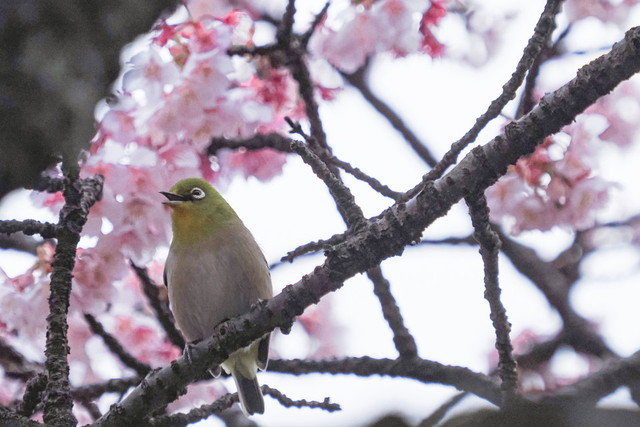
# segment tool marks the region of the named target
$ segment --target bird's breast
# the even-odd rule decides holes
[[[251,305],[261,299],[271,298],[272,293],[269,272],[263,256],[256,242],[247,230],[246,233],[220,233],[215,241],[188,245],[178,245],[172,244],[166,264],[166,272],[170,305],[178,326],[189,341],[208,337],[219,323],[248,311]]]

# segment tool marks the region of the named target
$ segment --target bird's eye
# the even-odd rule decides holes
[[[191,191],[191,196],[195,199],[203,199],[205,196],[205,192],[201,189],[197,187],[194,187]]]

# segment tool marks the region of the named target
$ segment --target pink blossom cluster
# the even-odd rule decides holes
[[[324,58],[340,70],[350,73],[362,66],[371,55],[381,52],[390,52],[399,57],[421,51],[435,57],[443,53],[444,48],[438,41],[432,31],[446,13],[445,4],[447,0],[433,0],[429,3],[415,0],[385,0],[373,1],[369,0],[353,2],[346,1],[333,2],[328,12],[329,16],[318,28],[311,40],[310,51],[320,58]]]
[[[611,94],[600,99],[560,133],[546,139],[533,154],[521,159],[493,186],[485,191],[491,208],[491,216],[494,221],[510,224],[512,232],[516,234],[526,230],[548,230],[556,226],[565,227],[572,230],[581,230],[591,227],[595,224],[598,212],[607,204],[610,190],[616,186],[597,176],[597,152],[605,141],[623,148],[628,146],[637,138],[638,132],[633,120],[640,109],[640,87],[634,82],[629,81],[622,84]]]
[[[623,23],[629,16],[630,8],[639,4],[639,0],[569,0],[564,3],[564,9],[570,21],[573,22],[590,17],[595,18],[603,22]]]
[[[511,231],[516,234],[526,230],[549,230],[557,225],[576,230],[585,229],[594,225],[598,210],[606,205],[611,185],[592,173],[592,168],[588,163],[591,155],[588,151],[585,141],[580,139],[589,136],[581,134],[581,128],[577,127],[566,131],[574,138],[560,159],[554,160],[549,153],[549,148],[558,148],[562,145],[553,137],[549,138],[531,155],[518,161],[503,178],[485,192],[490,204],[492,221],[512,221]]]

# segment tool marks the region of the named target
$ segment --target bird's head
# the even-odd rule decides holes
[[[212,232],[221,227],[229,220],[238,218],[233,210],[220,194],[206,181],[200,178],[188,178],[179,181],[167,191],[160,191],[168,200],[161,202],[172,209],[172,219],[174,231],[174,237],[187,236],[195,237],[207,234],[208,230]]]
[[[160,191],[168,200],[162,203],[173,208],[177,207],[194,209],[198,207],[209,205],[217,199],[222,199],[219,193],[206,181],[200,178],[188,178],[179,181],[171,187],[169,191]]]

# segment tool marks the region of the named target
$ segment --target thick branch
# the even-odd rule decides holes
[[[443,365],[439,363],[418,358],[408,359],[375,359],[367,356],[363,357],[316,361],[295,359],[291,360],[270,360],[269,371],[286,373],[297,375],[312,373],[349,374],[366,377],[376,375],[395,377],[411,378],[426,383],[432,383],[450,385],[462,390],[471,392],[498,406],[501,406],[501,393],[499,385],[492,379],[485,375],[477,373],[463,367]]]
[[[627,358],[615,359],[610,362],[598,372],[592,374],[585,378],[563,388],[559,390],[552,396],[547,397],[542,401],[550,403],[562,403],[570,401],[583,403],[587,402],[596,403],[601,399],[619,388],[626,385],[633,387],[637,387],[640,382],[640,351]]]
[[[235,149],[244,148],[248,150],[257,150],[266,148],[270,148],[282,152],[291,152],[291,139],[280,134],[276,133],[271,133],[267,134],[257,134],[245,139],[230,139],[222,137],[216,137],[212,138],[210,144],[207,149],[207,155],[216,155],[219,149]]]
[[[74,166],[66,173],[64,190],[65,204],[60,213],[58,242],[52,264],[49,304],[49,314],[47,318],[46,357],[45,367],[48,375],[44,408],[44,419],[46,423],[59,426],[74,426],[78,422],[72,412],[73,401],[70,395],[68,355],[69,351],[67,335],[68,326],[67,319],[71,289],[72,272],[75,264],[75,255],[82,228],[86,222],[90,207],[100,198],[103,181],[102,177],[82,180],[78,177],[78,169]]]
[[[55,237],[58,230],[58,225],[46,222],[41,222],[34,220],[28,219],[23,221],[11,220],[0,220],[0,233],[9,234],[20,232],[29,235],[39,234],[44,238],[51,238]]]

